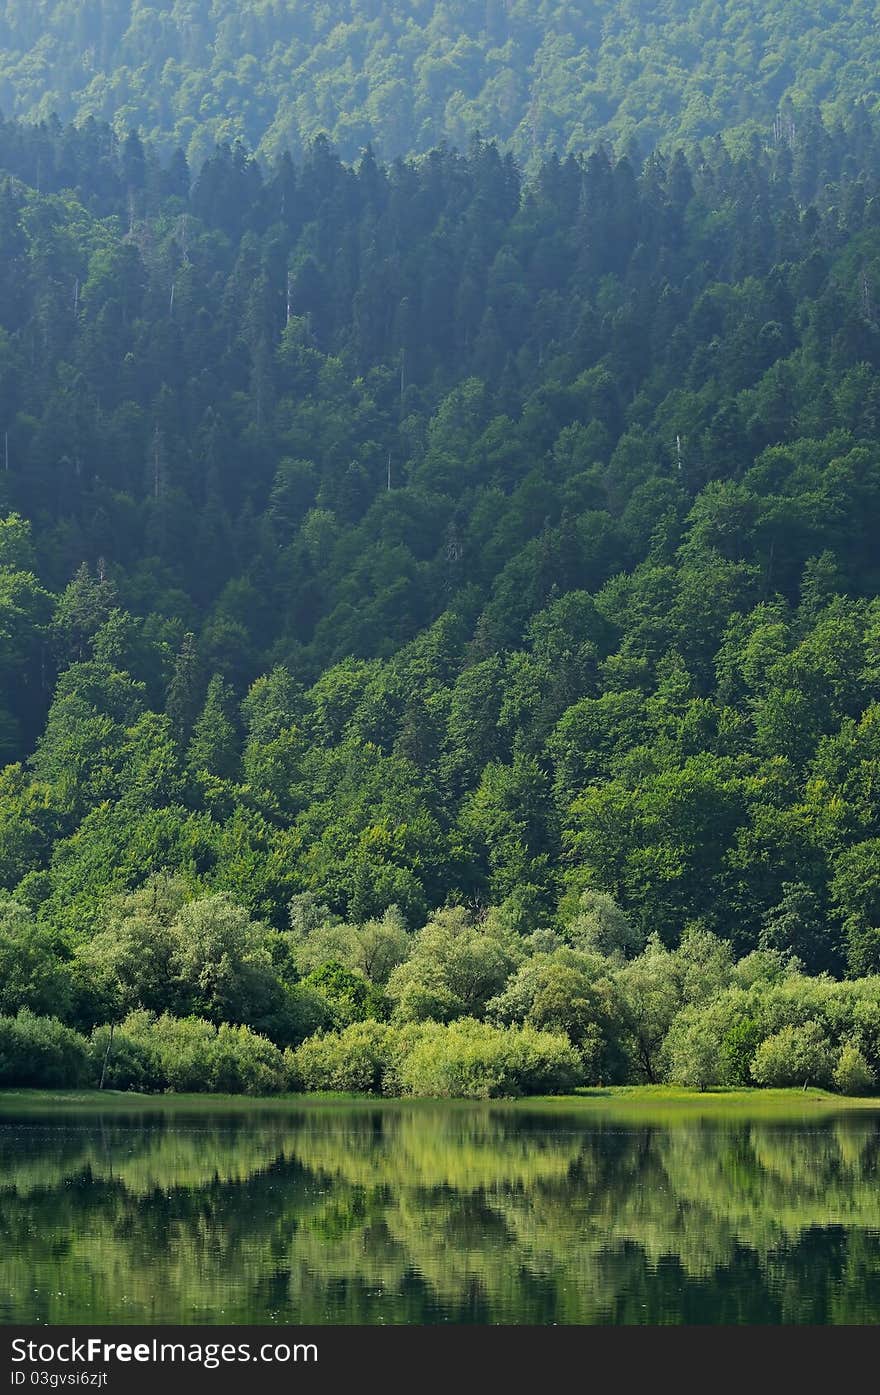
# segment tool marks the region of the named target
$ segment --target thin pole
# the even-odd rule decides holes
[[[103,1091],[106,1071],[112,1047],[115,1028],[115,1023],[110,1023],[110,1031],[107,1049],[104,1056],[101,1075],[98,1089]]]

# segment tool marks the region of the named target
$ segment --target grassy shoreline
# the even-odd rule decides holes
[[[880,1113],[880,1097],[846,1097],[819,1089],[715,1089],[702,1092],[682,1087],[661,1085],[586,1088],[570,1095],[484,1100],[423,1098],[384,1098],[367,1095],[326,1093],[261,1096],[202,1094],[143,1094],[106,1090],[0,1090],[0,1118],[24,1112],[53,1115],[71,1112],[131,1114],[218,1113],[272,1113],[315,1110],[443,1108],[447,1109],[557,1112],[587,1118],[613,1118],[621,1122],[677,1122],[699,1117],[800,1119],[823,1114],[864,1111]]]

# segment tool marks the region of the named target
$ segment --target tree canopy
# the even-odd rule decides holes
[[[448,1024],[448,1049],[490,1061],[538,1049],[528,1033],[564,1034],[593,1072],[701,1078],[712,1061],[778,1079],[785,1053],[823,1079],[869,1080],[878,1067],[873,1040],[854,1007],[846,1032],[819,1013],[728,1019],[741,963],[774,984],[777,968],[869,984],[880,970],[878,564],[880,353],[880,125],[861,104],[842,121],[813,115],[734,149],[710,139],[690,153],[552,155],[526,170],[490,141],[407,160],[343,162],[325,138],[265,169],[239,145],[220,145],[200,168],[101,125],[0,123],[0,748],[0,887],[7,896],[0,947],[14,991],[2,1005],[88,1032],[138,1013],[130,1041],[179,1041],[171,1022],[197,1015],[202,1047],[228,1022],[293,1048],[317,1031],[352,1035],[374,1067],[383,1023],[381,1079],[403,1081],[392,1045],[427,1020]],[[419,1079],[437,1041],[427,1033],[416,1052]],[[691,1021],[712,1000],[721,1016]]]

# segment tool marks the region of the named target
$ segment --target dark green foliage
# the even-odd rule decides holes
[[[235,779],[239,764],[239,743],[233,719],[234,707],[234,696],[230,687],[219,675],[215,675],[209,684],[203,709],[194,726],[187,752],[187,764],[195,778],[203,773],[227,780]]]
[[[722,1040],[719,1062],[720,1072],[723,1079],[733,1085],[746,1086],[752,1083],[750,1068],[756,1050],[762,1039],[760,1024],[754,1018],[741,1018],[730,1026]]]
[[[36,1088],[70,1088],[89,1082],[87,1040],[53,1017],[38,1016],[23,1007],[16,1016],[0,1016],[0,1085],[7,1087]]]
[[[335,1028],[345,1028],[353,1023],[387,1015],[388,1004],[384,995],[359,974],[336,961],[330,960],[315,969],[302,980],[301,989],[313,991],[326,1005],[330,1024]]]
[[[24,1007],[39,1015],[57,1014],[66,1015],[70,1008],[71,987],[61,943],[50,930],[38,924],[28,908],[0,893],[0,1014],[14,1014]]]

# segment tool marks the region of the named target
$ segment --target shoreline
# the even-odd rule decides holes
[[[0,1122],[23,1112],[55,1116],[72,1113],[173,1115],[177,1113],[270,1114],[332,1110],[368,1110],[435,1109],[557,1113],[625,1122],[675,1122],[706,1117],[800,1119],[821,1115],[880,1112],[880,1096],[843,1096],[819,1089],[748,1089],[720,1088],[703,1091],[667,1085],[589,1087],[569,1095],[484,1099],[425,1097],[394,1097],[331,1093],[291,1094],[260,1096],[208,1094],[141,1094],[125,1091],[12,1089],[0,1090]]]

